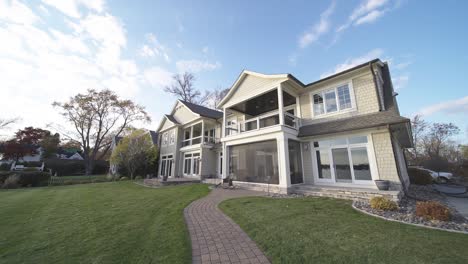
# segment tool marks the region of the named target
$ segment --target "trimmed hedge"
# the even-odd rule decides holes
[[[18,187],[30,187],[47,186],[50,178],[51,177],[49,173],[36,171],[16,171],[12,172],[1,172],[0,175],[0,184],[3,188],[5,181],[10,177],[18,177],[17,182]],[[17,175],[18,176],[13,176],[13,175]]]
[[[410,181],[411,184],[421,185],[425,185],[432,184],[433,180],[433,179],[429,172],[415,168],[408,168],[408,174]]]
[[[44,159],[46,169],[51,169],[53,174],[57,173],[57,176],[80,175],[83,175],[85,172],[85,165],[83,160],[69,160],[59,159],[54,158],[54,159]],[[99,160],[95,162],[95,166],[92,174],[106,174],[109,169],[109,162],[105,161]]]

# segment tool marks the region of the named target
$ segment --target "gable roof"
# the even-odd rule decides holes
[[[181,100],[178,100],[193,112],[201,116],[211,118],[217,119],[223,117],[223,112],[222,112],[215,110],[199,105],[185,101]]]
[[[149,131],[149,132],[152,142],[154,145],[158,145],[158,133],[156,131],[150,130]]]
[[[166,114],[165,116],[168,120],[177,125],[177,124],[181,124],[171,115],[168,115]]]

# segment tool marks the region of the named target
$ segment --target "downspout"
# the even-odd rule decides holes
[[[379,111],[382,111],[383,108],[382,107],[380,97],[380,93],[378,88],[376,76],[374,70],[373,72],[372,62],[370,62],[369,65],[369,67],[373,77],[374,86],[375,88],[379,106]]]

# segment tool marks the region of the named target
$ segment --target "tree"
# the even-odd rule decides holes
[[[0,130],[3,129],[7,128],[10,125],[15,123],[19,121],[19,118],[12,118],[8,119],[0,118]]]
[[[143,107],[129,100],[124,100],[119,98],[116,93],[107,89],[100,91],[90,89],[84,94],[78,94],[72,97],[66,102],[54,102],[53,106],[58,108],[63,117],[74,127],[75,131],[61,134],[79,143],[83,151],[83,156],[85,164],[85,171],[86,175],[92,174],[95,162],[95,160],[100,159],[107,154],[110,148],[112,136],[119,136],[125,128],[137,121],[148,122],[151,120]]]
[[[36,154],[36,149],[34,148],[30,145],[23,144],[19,142],[15,139],[12,139],[7,141],[2,144],[1,152],[3,155],[3,159],[13,160],[17,162],[25,156],[30,155]]]
[[[217,108],[222,99],[226,96],[229,91],[229,88],[224,89],[220,88],[218,88],[211,93],[208,107],[215,109]]]
[[[433,123],[430,127],[427,135],[423,139],[423,143],[424,151],[427,156],[431,158],[436,158],[441,156],[443,149],[447,147],[449,139],[460,132],[460,130],[455,124],[451,123]]]
[[[39,145],[40,142],[45,138],[51,135],[51,133],[49,130],[45,130],[40,128],[28,127],[23,128],[25,129],[19,130],[17,131],[15,135],[16,141],[17,139],[19,143],[33,145]]]
[[[153,143],[149,134],[143,130],[139,129],[134,131],[128,136],[123,138],[116,147],[112,153],[111,158],[111,162],[120,166],[124,166],[129,175],[130,179],[133,179],[138,171],[146,173],[148,168],[155,163],[158,155],[157,148]]]
[[[44,137],[40,143],[39,145],[41,146],[43,150],[42,155],[42,159],[53,157],[57,152],[60,144],[60,135],[57,133],[53,134],[50,134]]]
[[[422,138],[427,128],[427,121],[423,120],[421,115],[416,115],[412,118],[411,123],[412,131],[414,148],[412,152],[411,151],[412,157],[414,161],[419,162],[419,155],[421,152],[422,145],[421,144]]]
[[[173,75],[173,83],[169,86],[164,87],[164,91],[171,94],[184,101],[196,104],[203,105],[210,98],[211,94],[209,91],[205,91],[203,95],[199,90],[194,87],[195,77],[192,73],[185,72],[182,74],[177,74]]]

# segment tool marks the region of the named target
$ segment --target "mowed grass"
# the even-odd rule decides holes
[[[142,187],[130,182],[118,182],[51,187],[0,191],[0,263],[189,263],[191,259],[191,250],[188,232],[183,217],[183,210],[190,202],[208,194],[209,190],[206,185],[188,185],[155,189]]]
[[[342,200],[312,197],[292,199],[279,199],[259,197],[226,200],[219,207],[246,231],[249,235],[262,249],[273,263],[452,263],[468,263],[468,235],[427,229],[383,220],[357,212],[351,206],[351,202]]]

